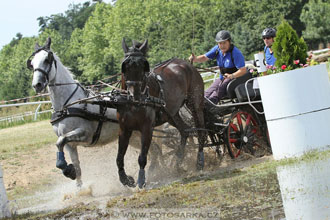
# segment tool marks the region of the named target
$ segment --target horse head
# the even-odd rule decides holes
[[[27,68],[31,70],[33,70],[33,78],[32,85],[37,93],[38,93],[45,89],[49,82],[53,81],[55,77],[56,71],[56,60],[54,59],[54,55],[52,51],[50,49],[51,42],[51,38],[48,38],[45,45],[40,47],[38,43],[37,42],[35,46],[35,50],[32,54],[27,61]]]
[[[124,38],[122,42],[122,47],[125,53],[125,57],[122,63],[121,68],[123,75],[124,80],[127,87],[128,92],[132,95],[134,100],[139,100],[143,91],[146,87],[146,78],[149,73],[150,69],[149,64],[146,58],[147,48],[148,41],[146,39],[142,44],[133,40],[133,46],[129,48],[126,43]]]

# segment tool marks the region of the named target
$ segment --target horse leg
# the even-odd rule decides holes
[[[78,128],[59,137],[56,143],[56,145],[58,148],[59,152],[57,152],[57,156],[56,167],[62,170],[63,174],[67,177],[72,179],[73,181],[77,177],[75,168],[73,164],[69,164],[68,166],[64,156],[64,152],[63,149],[66,144],[70,142],[80,142],[87,141],[87,137],[84,130],[80,128]]]
[[[192,103],[190,102],[187,103],[187,106],[191,111],[194,119],[195,125],[198,128],[205,128],[205,125],[203,111],[203,97],[202,97],[198,100],[202,100],[199,102],[196,101]],[[197,170],[202,170],[204,167],[204,154],[203,149],[205,145],[206,141],[206,132],[201,130],[198,130],[198,138],[199,146],[197,158]]]
[[[118,169],[119,177],[122,184],[131,187],[135,187],[135,182],[133,178],[134,177],[128,176],[126,175],[124,167],[124,157],[126,153],[128,147],[130,136],[131,138],[132,131],[126,131],[128,130],[122,131],[124,130],[120,129],[119,140],[118,139],[119,144],[117,156],[116,161]]]
[[[147,163],[147,156],[149,148],[151,143],[152,137],[152,127],[151,125],[149,126],[145,126],[145,127],[141,133],[141,151],[139,156],[138,161],[140,168],[138,177],[138,181],[137,181],[139,188],[143,188],[145,185],[145,171],[144,169]]]
[[[161,166],[165,167],[165,163],[162,157],[162,150],[158,143],[152,142],[149,149],[151,157],[151,160],[148,172],[151,173],[158,167],[159,167],[161,163]]]
[[[80,187],[82,186],[81,173],[80,163],[78,155],[77,146],[72,146],[68,144],[66,144],[65,147],[68,151],[70,155],[71,160],[75,169],[76,175],[76,183],[78,187]]]
[[[171,124],[177,128],[180,133],[181,138],[180,143],[180,148],[179,146],[176,156],[177,154],[177,163],[176,165],[178,170],[179,170],[183,161],[185,153],[185,148],[188,136],[189,136],[187,132],[186,131],[189,127],[182,119],[178,112],[173,118],[174,123],[170,121],[170,125]]]

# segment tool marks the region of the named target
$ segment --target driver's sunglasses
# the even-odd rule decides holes
[[[263,39],[267,39],[268,40],[272,38],[273,37],[263,37]]]

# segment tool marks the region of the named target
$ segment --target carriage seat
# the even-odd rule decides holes
[[[247,83],[247,90],[246,92],[245,83],[241,84],[236,87],[234,91],[235,91],[236,96],[239,102],[244,102],[248,101],[248,95],[251,101],[260,100],[261,98],[260,94],[260,90],[258,89],[254,89],[253,86],[253,80],[252,80]],[[247,92],[248,90],[248,94]]]
[[[227,86],[227,95],[229,99],[233,99],[237,97],[236,95],[235,88],[240,85],[243,84],[243,87],[246,81],[252,78],[252,75],[248,70],[247,73],[240,77],[233,79],[235,80],[230,81],[228,85]]]

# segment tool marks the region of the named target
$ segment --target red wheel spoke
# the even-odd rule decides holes
[[[236,114],[238,125],[242,126],[240,125],[242,125],[242,121],[240,113],[237,113],[237,116]]]
[[[229,141],[231,143],[236,143],[237,141],[237,139],[230,138]]]
[[[250,123],[251,119],[251,115],[249,114],[246,120],[246,125],[247,127]]]
[[[238,131],[240,130],[238,128],[235,124],[231,123],[230,126],[233,130],[237,132]]]

